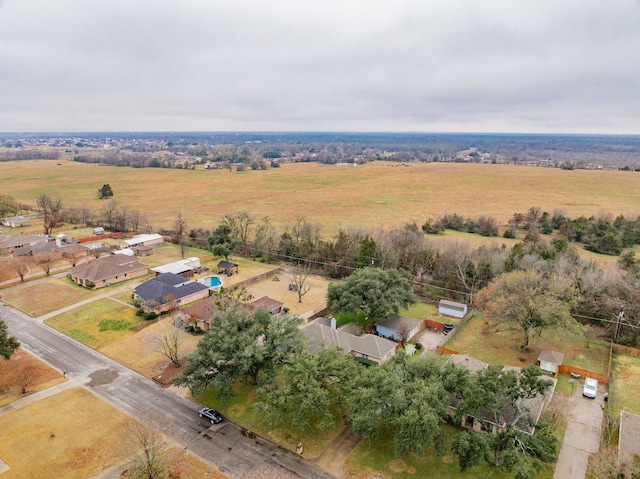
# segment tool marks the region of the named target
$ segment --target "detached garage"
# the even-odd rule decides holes
[[[446,300],[440,300],[438,308],[438,312],[441,314],[458,318],[462,319],[467,313],[467,305],[465,304],[455,302]]]

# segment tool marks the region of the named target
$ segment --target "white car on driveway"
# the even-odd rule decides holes
[[[598,381],[594,379],[590,378],[585,378],[583,389],[583,396],[590,398],[596,398],[598,387]]]

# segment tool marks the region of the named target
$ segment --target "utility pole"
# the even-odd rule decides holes
[[[624,310],[622,309],[618,315],[617,317],[617,321],[616,328],[614,336],[614,343],[617,343],[618,336],[620,328],[621,323],[624,317]]]

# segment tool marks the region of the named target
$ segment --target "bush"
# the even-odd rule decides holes
[[[424,346],[420,343],[416,343],[415,346],[416,350],[421,350],[423,347]]]
[[[198,335],[203,335],[205,331],[198,326],[190,325],[189,325],[185,327],[185,331],[191,334]]]
[[[152,320],[157,318],[158,316],[158,314],[152,311],[148,311],[143,313],[142,316],[144,320]]]
[[[356,357],[355,360],[359,363],[366,367],[377,366],[378,364],[374,361],[364,358],[360,357]]]

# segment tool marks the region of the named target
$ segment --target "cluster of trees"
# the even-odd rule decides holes
[[[445,358],[434,355],[422,355],[412,358],[400,353],[382,365],[366,368],[337,348],[323,349],[311,354],[304,347],[304,338],[298,327],[299,318],[271,314],[261,309],[251,312],[233,304],[216,315],[175,383],[187,386],[195,396],[212,387],[224,400],[232,397],[234,383],[247,380],[256,387],[259,409],[267,424],[286,424],[301,431],[311,428],[330,429],[345,418],[359,435],[373,441],[382,434],[392,434],[397,455],[419,454],[432,447],[442,455],[450,448],[459,457],[462,470],[483,462],[518,474],[521,478],[534,477],[538,461],[550,462],[556,458],[556,441],[544,426],[533,437],[523,433],[517,427],[527,423],[528,413],[523,401],[546,391],[550,382],[541,378],[541,371],[536,367],[525,368],[521,372],[503,371],[501,366],[493,366],[478,374],[471,374],[467,369],[444,363]],[[493,423],[504,425],[494,436],[464,431],[449,445],[440,426],[449,421],[459,424],[465,415],[485,416],[488,410]],[[457,402],[455,412],[448,407]],[[352,296],[347,290],[342,295]]]
[[[451,214],[446,213],[442,216],[434,220],[427,220],[422,226],[422,232],[429,234],[437,234],[449,229],[471,233],[477,233],[486,236],[497,236],[499,232],[498,222],[493,216],[481,215],[474,219],[469,217],[465,218],[455,213]]]
[[[582,258],[573,244],[560,234],[546,242],[543,235],[530,234],[510,249],[496,243],[475,248],[464,242],[426,236],[415,223],[408,223],[401,227],[387,230],[356,227],[340,230],[333,238],[322,238],[320,226],[300,216],[280,234],[268,218],[257,219],[246,212],[225,215],[214,233],[203,229],[190,230],[185,241],[191,245],[206,248],[223,256],[232,253],[248,256],[265,261],[286,261],[309,269],[313,272],[335,278],[344,278],[360,268],[371,266],[401,271],[411,282],[417,293],[428,298],[446,297],[475,305],[477,293],[505,273],[530,271],[535,277],[534,281],[570,286],[571,294],[560,295],[558,301],[567,305],[572,316],[583,317],[583,322],[599,327],[600,333],[628,345],[640,345],[640,263],[633,250],[625,250],[617,263],[605,271],[594,261]],[[537,224],[546,216],[534,208],[522,220],[522,226]],[[624,309],[624,321],[616,321]]]

